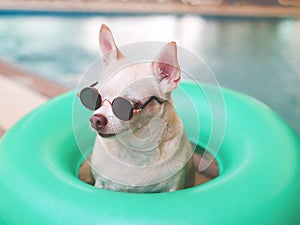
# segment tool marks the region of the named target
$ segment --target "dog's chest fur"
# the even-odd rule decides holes
[[[108,139],[96,138],[92,159],[93,174],[96,182],[95,186],[106,189],[131,192],[151,192],[172,191],[183,188],[187,186],[194,173],[192,158],[193,150],[185,135],[181,122],[170,103],[166,103],[161,116],[154,121],[152,125],[152,134],[147,136],[153,139],[149,141],[143,133],[149,132],[149,126],[140,129],[133,134]]]

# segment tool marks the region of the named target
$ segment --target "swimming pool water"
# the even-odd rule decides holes
[[[292,19],[269,19],[259,18],[253,19],[211,18],[194,15],[114,15],[101,14],[89,16],[21,15],[0,15],[0,58],[17,64],[68,87],[76,87],[78,81],[86,69],[100,54],[98,43],[98,32],[101,23],[106,23],[113,31],[117,44],[121,46],[135,42],[148,41],[157,41],[164,42],[175,41],[182,47],[191,51],[203,59],[213,71],[221,85],[246,93],[262,101],[271,107],[291,125],[300,136],[300,36],[300,20]]]

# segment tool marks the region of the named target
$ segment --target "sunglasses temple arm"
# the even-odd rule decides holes
[[[92,87],[93,87],[97,85],[99,83],[97,82],[94,83],[89,86]]]
[[[168,100],[164,100],[157,98],[159,97],[153,96],[147,100],[139,109],[136,110],[139,111],[140,111],[146,107],[151,101],[155,100],[160,104],[162,104]]]
[[[93,87],[97,85],[98,83],[99,82],[94,82],[94,83],[89,86],[89,87]],[[80,97],[80,93],[77,93],[77,97],[81,98]]]

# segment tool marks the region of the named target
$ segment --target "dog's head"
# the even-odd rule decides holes
[[[101,97],[99,105],[93,114],[90,119],[91,126],[100,136],[105,137],[115,136],[117,134],[126,133],[126,131],[135,131],[141,129],[147,125],[153,118],[158,117],[162,114],[166,104],[170,104],[171,99],[170,94],[178,85],[180,78],[180,70],[177,57],[177,48],[175,42],[171,42],[165,45],[152,62],[128,62],[116,45],[111,32],[106,25],[102,25],[100,30],[99,37],[100,46],[103,54],[103,61],[104,67],[98,83],[94,88],[96,88]]]

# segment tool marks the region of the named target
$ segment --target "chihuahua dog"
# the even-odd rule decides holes
[[[181,121],[176,113],[172,104],[171,92],[178,86],[181,76],[177,56],[177,47],[175,42],[170,42],[164,46],[153,61],[147,62],[129,62],[116,45],[112,33],[106,25],[101,25],[99,36],[100,45],[103,55],[103,69],[99,81],[81,90],[80,95],[81,102],[90,109],[95,110],[90,119],[90,125],[97,134],[91,158],[92,173],[95,181],[95,186],[104,189],[128,192],[140,192],[144,193],[173,191],[192,186],[194,181],[193,149],[187,138]]]

